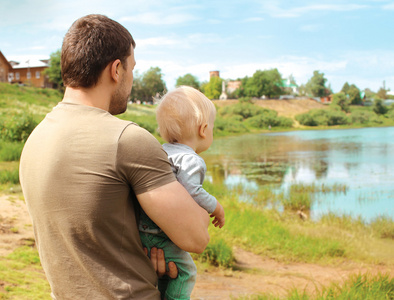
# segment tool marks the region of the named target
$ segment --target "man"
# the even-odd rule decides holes
[[[61,57],[62,75],[66,88],[63,100],[46,117],[32,133],[25,145],[21,158],[20,169],[20,181],[33,224],[37,246],[45,273],[51,286],[53,299],[159,299],[160,295],[156,287],[157,277],[154,270],[163,275],[163,253],[154,251],[151,256],[152,263],[144,253],[139,236],[136,217],[141,207],[179,247],[187,251],[201,253],[209,241],[208,229],[209,215],[193,201],[187,192],[175,179],[165,153],[155,138],[132,122],[121,120],[112,115],[125,112],[133,81],[134,55],[135,42],[129,32],[120,24],[102,15],[89,15],[76,20],[64,38]],[[170,264],[171,275],[176,277],[176,268]]]

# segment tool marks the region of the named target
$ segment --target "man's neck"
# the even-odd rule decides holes
[[[100,88],[82,88],[66,87],[63,99],[62,101],[72,103],[89,106],[99,108],[108,111],[109,107],[109,96],[102,92]]]

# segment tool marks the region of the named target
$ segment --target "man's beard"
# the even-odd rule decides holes
[[[119,87],[114,93],[111,97],[111,99],[109,108],[109,112],[113,115],[121,114],[121,113],[125,112],[127,108],[127,104],[131,91],[130,89],[130,92],[126,94],[124,84],[125,86],[124,82],[122,82]]]

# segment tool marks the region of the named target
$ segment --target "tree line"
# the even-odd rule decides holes
[[[285,80],[277,69],[273,68],[268,70],[256,70],[252,76],[246,76],[235,80],[242,82],[240,87],[227,95],[229,99],[237,99],[245,97],[254,98],[278,98],[283,95],[318,97],[325,97],[333,94],[331,87],[327,83],[324,73],[315,70],[313,74],[306,84],[301,84],[296,92],[284,84]],[[131,94],[131,101],[151,102],[156,98],[164,94],[167,90],[166,84],[163,79],[163,75],[160,67],[152,67],[141,74],[137,71],[134,75],[134,79],[133,88]],[[209,81],[199,82],[198,78],[189,73],[176,78],[176,86],[186,85],[194,87],[202,92],[210,99],[219,99],[222,92],[222,83],[224,79],[216,76],[212,76]],[[363,97],[361,90],[354,84],[350,84],[346,82],[337,96],[347,98],[342,102],[347,102],[351,105],[359,105],[363,103],[362,97],[378,99],[383,99],[394,98],[386,93],[389,92],[382,86],[376,94],[369,89],[365,89]],[[63,89],[60,66],[60,50],[51,54],[49,68],[45,70],[45,73],[56,88]],[[294,78],[291,74],[287,80],[293,85],[297,85]]]

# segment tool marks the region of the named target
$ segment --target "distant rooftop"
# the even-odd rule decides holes
[[[48,67],[48,60],[46,59],[41,59],[43,60],[37,59],[27,59],[29,60],[17,61],[13,60],[9,62],[12,64],[14,70],[15,69],[29,68],[40,67]]]

